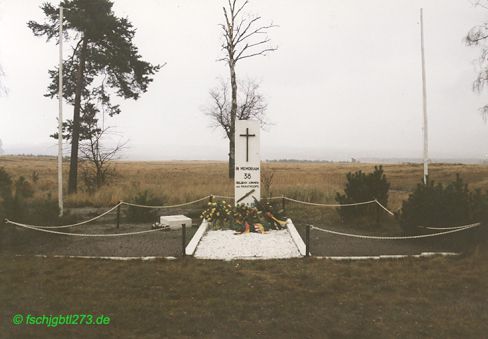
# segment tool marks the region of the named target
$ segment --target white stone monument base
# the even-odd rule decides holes
[[[242,259],[268,259],[297,258],[302,256],[288,230],[273,230],[266,233],[267,234],[253,233],[235,234],[235,231],[229,230],[208,231],[200,241],[194,255],[196,258],[207,259],[227,260]]]

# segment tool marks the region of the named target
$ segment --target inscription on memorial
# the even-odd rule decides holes
[[[260,146],[259,141],[260,133],[260,126],[258,121],[250,120],[237,120],[236,125],[235,142],[236,146],[235,169],[235,204],[244,204],[248,206],[254,206],[254,198],[260,200]]]

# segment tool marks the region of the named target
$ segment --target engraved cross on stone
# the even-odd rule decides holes
[[[246,137],[246,162],[250,161],[249,160],[249,137],[253,137],[257,136],[254,134],[249,134],[249,128],[246,128],[246,134],[240,134],[241,137]]]

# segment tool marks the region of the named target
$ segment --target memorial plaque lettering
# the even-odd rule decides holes
[[[260,145],[259,141],[260,137],[260,125],[258,121],[250,120],[236,120],[235,145],[236,145],[235,154],[235,204],[244,204],[248,206],[254,206],[254,198],[260,200]]]

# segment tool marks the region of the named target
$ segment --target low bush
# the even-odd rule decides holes
[[[13,200],[12,195],[12,180],[10,176],[3,167],[0,167],[0,220],[4,220],[7,216],[7,212],[10,208],[12,204]]]
[[[14,182],[11,176],[4,168],[0,168],[0,219],[9,218],[22,220],[28,212],[26,200],[32,197],[34,192],[31,185],[25,178],[21,176]]]
[[[445,187],[442,183],[435,184],[434,181],[430,181],[426,184],[422,183],[418,184],[415,190],[403,204],[401,210],[397,216],[404,231],[410,234],[418,233],[419,229],[417,226],[442,227],[460,225],[468,223],[486,220],[488,204],[488,193],[483,193],[479,190],[470,191],[467,184],[457,174],[455,181],[448,183]]]
[[[58,202],[49,197],[44,200],[34,200],[29,203],[28,207],[28,212],[23,215],[22,221],[39,225],[57,225],[69,223],[77,221],[75,217],[65,212],[62,218],[59,217],[59,211]]]
[[[382,205],[387,206],[388,200],[388,192],[390,185],[383,170],[382,166],[375,166],[374,172],[367,174],[360,170],[354,173],[350,172],[346,175],[347,182],[344,190],[344,194],[336,193],[336,201],[340,204],[349,204],[363,202],[377,199]],[[365,205],[340,207],[337,211],[344,221],[351,221],[361,218],[367,221],[371,221],[376,220],[378,204],[367,204]]]
[[[158,210],[156,209],[145,208],[132,206],[129,206],[126,212],[126,217],[129,222],[152,222],[156,221],[157,217]],[[146,190],[136,195],[131,201],[136,204],[142,205],[157,206],[165,204],[165,197],[156,197],[152,195],[149,191]]]
[[[0,223],[6,218],[18,222],[37,225],[58,225],[70,223],[77,221],[75,217],[67,213],[61,218],[59,216],[59,210],[57,201],[51,199],[50,193],[43,199],[33,199],[34,191],[31,184],[22,176],[14,181],[10,175],[4,168],[0,168]],[[19,233],[20,229],[14,226],[4,226],[0,227],[0,238],[3,245],[10,245],[21,246],[18,244],[28,244],[30,239],[40,236],[40,232]]]

